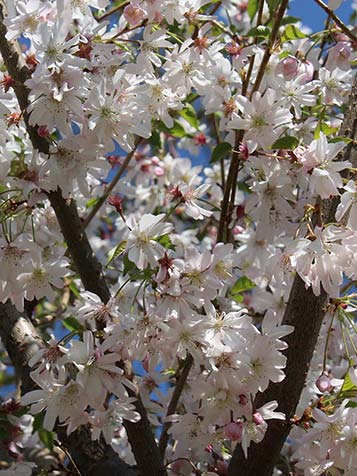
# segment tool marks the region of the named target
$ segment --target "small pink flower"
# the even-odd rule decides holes
[[[138,5],[132,4],[128,4],[124,9],[123,14],[128,23],[133,26],[137,25],[142,22],[145,17],[145,12]]]
[[[276,72],[282,74],[286,80],[290,80],[294,78],[298,75],[299,63],[298,59],[292,56],[289,56],[280,61],[277,67]]]
[[[156,167],[155,170],[155,174],[157,177],[161,177],[164,176],[165,172],[163,168],[161,167]]]

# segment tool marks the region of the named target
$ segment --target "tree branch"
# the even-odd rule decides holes
[[[357,42],[357,38],[354,34],[343,22],[334,12],[334,11],[329,8],[322,0],[315,0],[316,3],[327,13],[329,17],[333,19],[336,25],[340,27],[340,28],[353,42]]]
[[[119,168],[114,177],[109,185],[105,190],[103,194],[99,199],[83,222],[83,228],[86,228],[90,223],[107,199],[111,193],[126,169],[136,151],[140,141],[137,141],[134,149],[129,153],[127,155],[125,159]]]
[[[94,254],[82,225],[74,200],[66,201],[63,197],[61,191],[49,192],[47,195],[55,212],[71,256],[86,289],[96,294],[106,303],[110,297],[110,293],[101,270],[101,266]],[[49,143],[38,135],[36,128],[30,125],[27,111],[28,101],[28,90],[24,84],[30,74],[18,49],[17,44],[10,42],[6,39],[6,28],[3,22],[5,6],[4,0],[0,0],[0,52],[6,67],[9,73],[15,81],[14,90],[20,106],[33,147],[43,153],[47,154],[49,149]],[[136,410],[140,413],[142,421],[137,423],[125,422],[125,427],[128,433],[128,438],[138,465],[141,476],[160,476],[166,474],[160,456],[159,450],[147,418],[146,410],[139,397],[136,403]],[[147,465],[151,465],[149,474]],[[145,445],[140,444],[145,438]]]
[[[298,275],[293,283],[282,324],[295,326],[294,332],[286,337],[288,348],[286,352],[287,362],[285,372],[287,377],[279,384],[270,384],[267,390],[256,398],[256,407],[260,406],[267,402],[274,400],[278,401],[278,409],[286,414],[286,421],[272,420],[269,424],[268,429],[263,440],[260,444],[252,444],[248,450],[248,459],[245,458],[240,445],[237,445],[232,457],[228,470],[228,476],[271,476],[280,454],[281,449],[290,431],[289,421],[293,417],[303,389],[324,316],[328,297],[323,289],[319,297],[314,295],[311,288],[306,289],[305,284]],[[350,160],[355,167],[357,163],[356,131],[357,119],[357,75],[353,85],[340,134],[350,137],[352,140],[340,160]],[[332,199],[323,201],[323,214],[325,223],[333,222],[339,199]]]
[[[166,415],[166,418],[171,415],[175,413],[177,406],[185,384],[187,380],[188,376],[193,364],[193,358],[190,354],[186,359],[183,367],[179,377],[176,383],[175,388],[170,401]],[[159,442],[159,448],[162,458],[164,458],[167,445],[169,438],[168,431],[171,425],[171,422],[165,421],[164,422]]]
[[[16,374],[21,378],[22,384],[21,386],[24,393],[33,390],[35,386],[30,377],[31,368],[29,367],[28,363],[32,356],[36,354],[40,349],[45,347],[44,342],[29,319],[17,311],[15,307],[8,301],[4,304],[0,304],[0,337],[16,370]],[[66,429],[62,426],[56,424],[56,431],[63,445],[70,453],[73,459],[83,475],[94,476],[102,476],[106,474],[113,476],[138,476],[137,469],[121,461],[116,453],[107,445],[102,442],[98,442],[92,441],[88,428],[83,427],[69,435],[66,434]]]

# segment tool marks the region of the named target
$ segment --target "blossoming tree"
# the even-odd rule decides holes
[[[356,125],[357,84],[353,77],[357,34],[337,17],[340,0],[315,0],[326,19],[324,31],[311,33],[289,14],[289,0],[0,0],[1,101],[0,106],[0,289],[1,383],[12,383],[10,398],[3,393],[0,409],[1,475],[183,476],[357,475],[357,347],[356,308],[357,252]]]

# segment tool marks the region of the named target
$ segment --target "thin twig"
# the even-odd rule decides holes
[[[314,0],[334,21],[336,25],[338,25],[343,32],[354,42],[357,42],[357,38],[352,31],[349,30],[349,29],[343,22],[339,17],[337,17],[333,10],[332,10],[321,0]]]
[[[256,78],[254,86],[251,92],[250,99],[254,93],[254,92],[258,91],[266,70],[266,68],[272,53],[272,49],[274,45],[280,26],[282,20],[288,5],[289,0],[282,0],[279,10],[277,11],[276,18],[269,39],[268,44],[265,50]]]
[[[101,22],[113,14],[119,11],[124,7],[130,3],[129,1],[125,1],[119,5],[109,10],[95,20],[99,21],[97,22]]]
[[[217,241],[228,241],[228,227],[235,197],[235,190],[238,174],[240,162],[238,148],[244,137],[244,130],[238,130],[235,135],[235,145],[233,150],[223,198],[222,203],[222,210],[217,235]],[[258,90],[265,73],[268,62],[272,53],[272,48],[275,42],[281,22],[288,4],[288,0],[283,0],[277,13],[275,22],[256,77],[255,83],[250,95],[250,99],[254,92]],[[258,21],[261,22],[262,10],[262,3],[261,1],[258,17]],[[246,87],[242,93],[246,94],[247,92]]]
[[[102,206],[110,195],[113,190],[122,176],[124,172],[129,164],[139,145],[140,141],[138,141],[135,146],[133,150],[129,153],[127,155],[111,182],[97,202],[93,207],[91,211],[83,221],[83,230],[88,226]]]
[[[166,420],[167,417],[175,413],[177,406],[189,373],[193,364],[193,357],[190,355],[188,355],[180,375],[176,383],[175,388],[168,407],[159,442],[159,450],[162,458],[164,459],[166,449],[169,438],[168,431],[172,423]]]
[[[57,440],[55,440],[55,444],[64,452],[70,461],[73,466],[75,470],[78,474],[79,476],[83,476],[83,475],[68,450]]]

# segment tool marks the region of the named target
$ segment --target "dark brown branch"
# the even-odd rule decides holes
[[[268,401],[277,400],[279,405],[278,410],[286,413],[286,421],[276,420],[271,421],[263,441],[259,444],[252,444],[248,450],[248,458],[245,459],[240,444],[235,448],[229,467],[229,476],[271,476],[280,454],[281,449],[290,430],[289,420],[293,416],[301,394],[325,312],[324,307],[327,302],[327,296],[324,291],[319,297],[315,297],[311,289],[306,290],[304,282],[297,276],[294,281],[284,318],[283,324],[294,325],[295,331],[286,338],[289,347],[286,353],[287,359],[286,376],[282,384],[276,384],[270,385],[267,391],[256,401],[257,408]]]
[[[141,414],[141,421],[134,423],[127,421],[125,423],[125,428],[130,442],[135,442],[135,446],[132,446],[133,451],[140,475],[143,476],[166,476],[167,474],[166,470],[162,462],[162,459],[157,445],[153,437],[150,423],[148,419],[146,411],[139,394],[135,394],[128,390],[129,396],[134,396],[138,399],[136,403],[136,410]],[[150,434],[152,441],[150,442]]]
[[[266,48],[256,77],[254,86],[251,92],[250,97],[251,99],[254,92],[258,91],[262,80],[264,76],[267,65],[272,54],[272,50],[278,34],[280,26],[286,10],[288,6],[289,0],[282,0],[279,8],[276,13],[275,18],[274,24],[269,38],[267,47]]]
[[[1,340],[15,368],[17,377],[21,379],[23,392],[28,392],[34,388],[34,383],[31,379],[29,374],[31,369],[28,364],[29,360],[42,348],[44,348],[44,344],[42,339],[37,332],[30,320],[26,317],[20,314],[8,300],[5,304],[0,304],[0,334]]]
[[[228,229],[234,203],[240,162],[239,151],[239,146],[243,139],[244,135],[244,131],[240,130],[235,132],[235,141],[223,197],[219,225],[217,235],[217,242],[224,241],[228,241],[229,235]],[[272,49],[276,40],[281,22],[288,4],[288,0],[282,0],[279,8],[276,13],[273,27],[260,65],[257,74],[254,85],[250,94],[250,98],[252,98],[253,93],[259,90],[260,85],[265,73],[266,68],[272,53]],[[243,85],[242,92],[243,96],[247,94],[248,84],[250,78],[248,77]],[[261,6],[264,2],[260,4],[258,15],[258,22],[261,22]],[[251,60],[251,64],[253,68],[254,56]]]
[[[287,355],[286,378],[279,384],[270,384],[267,390],[258,396],[255,403],[257,407],[275,399],[278,403],[278,410],[284,412],[286,416],[286,421],[276,420],[271,421],[263,441],[259,444],[252,444],[248,451],[248,459],[244,457],[240,444],[236,447],[231,460],[228,471],[229,476],[271,476],[280,454],[281,449],[290,431],[290,420],[294,414],[304,387],[311,360],[317,341],[329,297],[323,289],[320,296],[315,296],[310,288],[306,290],[305,283],[296,275],[290,294],[282,325],[294,325],[294,332],[285,338],[288,344]],[[357,166],[356,129],[357,119],[357,76],[352,89],[348,105],[341,130],[341,134],[349,137],[353,140],[346,149],[345,153],[341,155],[340,160],[350,160],[354,166]],[[339,199],[334,199],[323,201],[322,212],[324,223],[333,222]]]
[[[62,196],[61,192],[59,191],[48,193],[48,197],[55,212],[71,256],[85,288],[86,289],[98,295],[105,304],[110,298],[110,293],[102,272],[101,266],[94,254],[85,232],[74,201],[72,200],[65,200]]]
[[[187,380],[188,376],[193,364],[193,359],[190,354],[186,359],[183,367],[174,389],[168,408],[166,415],[166,417],[172,415],[176,412],[177,406],[185,384]],[[162,431],[159,442],[159,448],[162,458],[164,458],[166,449],[168,442],[169,438],[168,431],[172,423],[165,421],[163,425]]]

